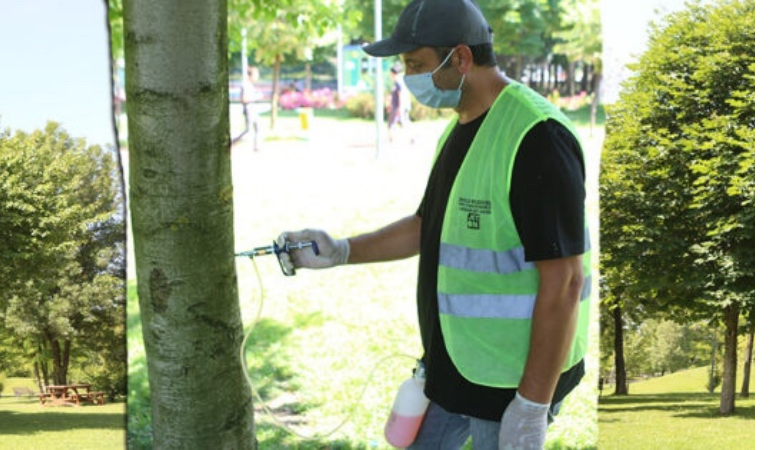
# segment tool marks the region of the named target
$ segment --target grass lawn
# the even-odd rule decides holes
[[[78,407],[42,407],[36,397],[14,397],[12,387],[29,387],[36,391],[33,380],[24,378],[10,378],[5,380],[5,388],[0,399],[0,448],[17,450],[58,449],[108,450],[125,448],[126,438],[126,424],[125,403],[107,403],[103,406],[89,405]]]
[[[284,277],[273,256],[257,259],[258,276],[248,260],[237,260],[238,282],[245,330],[255,326],[246,344],[246,362],[255,388],[279,421],[289,426],[291,433],[275,423],[257,400],[257,435],[262,449],[309,448],[388,448],[382,430],[399,384],[410,375],[415,359],[421,354],[415,304],[417,258],[397,262],[343,267],[321,271],[300,271],[296,277]],[[436,140],[446,123],[442,121],[415,123],[416,143],[410,146],[407,139],[383,146],[379,154],[373,145],[374,123],[365,121],[314,116],[308,133],[300,130],[298,117],[279,117],[276,131],[269,131],[266,116],[260,124],[265,135],[258,152],[238,143],[232,150],[235,215],[235,251],[269,244],[281,231],[320,227],[337,238],[370,231],[414,212],[419,205],[432,160]],[[548,448],[596,448],[597,325],[592,338],[593,350],[587,364],[589,374],[566,403],[549,433]],[[149,397],[135,286],[129,282],[128,321],[129,366],[129,448],[151,448]],[[601,135],[595,128],[593,137],[587,138],[591,158],[589,189],[592,193],[591,208],[596,208],[596,183]],[[255,322],[261,299],[265,299],[260,321]],[[306,441],[292,432],[311,437]],[[597,234],[590,240],[596,249]]]
[[[707,368],[703,367],[631,384],[629,396],[601,396],[599,406],[599,449],[621,449],[625,450],[658,448],[663,449],[728,449],[735,450],[755,448],[755,414],[754,377],[752,372],[749,398],[736,397],[736,413],[729,417],[721,417],[719,413],[720,393],[709,394],[706,390]],[[604,392],[612,392],[613,387],[609,386]],[[738,380],[743,379],[739,369]]]

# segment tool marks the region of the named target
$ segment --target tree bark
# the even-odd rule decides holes
[[[151,395],[153,442],[154,449],[257,448],[250,389],[241,368],[239,348],[243,335],[235,274],[227,69],[227,0],[184,1],[124,0],[124,30],[129,128],[129,160],[130,210],[134,241],[138,292]]]
[[[615,361],[616,382],[615,385],[615,395],[628,395],[628,388],[627,384],[625,363],[624,356],[623,325],[622,310],[620,306],[615,306],[613,311],[614,327],[614,339]]]
[[[723,380],[721,392],[720,407],[720,415],[732,415],[735,411],[736,372],[737,368],[737,346],[738,328],[740,309],[738,304],[734,302],[725,308],[724,313],[724,319],[726,327],[725,338],[725,351],[723,371]]]
[[[753,331],[748,334],[748,340],[746,346],[746,355],[744,361],[743,369],[744,369],[742,385],[740,397],[748,399],[749,395],[750,378],[752,363],[753,347],[754,337],[754,333]]]

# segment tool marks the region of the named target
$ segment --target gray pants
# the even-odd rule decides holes
[[[459,450],[467,441],[472,436],[474,450],[498,450],[498,444],[500,429],[500,422],[489,421],[448,412],[436,404],[430,403],[420,430],[414,443],[410,446],[408,450]]]
[[[422,424],[414,443],[410,446],[409,450],[460,450],[471,436],[474,450],[499,450],[500,422],[485,420],[449,412],[431,401]],[[562,402],[551,406],[548,415],[548,424],[552,423],[555,415],[559,412]]]

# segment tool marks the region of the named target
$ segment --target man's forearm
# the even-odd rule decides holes
[[[410,257],[419,253],[421,222],[421,218],[416,215],[410,215],[377,231],[354,237],[349,239],[350,249],[349,264],[389,261]]]
[[[573,341],[583,281],[582,256],[576,256],[557,260],[543,261],[536,264],[540,274],[540,286],[533,314],[530,347],[524,374],[519,387],[520,394],[529,400],[539,403],[550,403],[557,383]]]

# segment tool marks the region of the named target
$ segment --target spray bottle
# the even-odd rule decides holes
[[[424,395],[425,371],[423,363],[419,361],[413,376],[402,383],[397,394],[385,428],[385,437],[392,446],[399,448],[405,448],[412,444],[419,430],[430,400]]]

